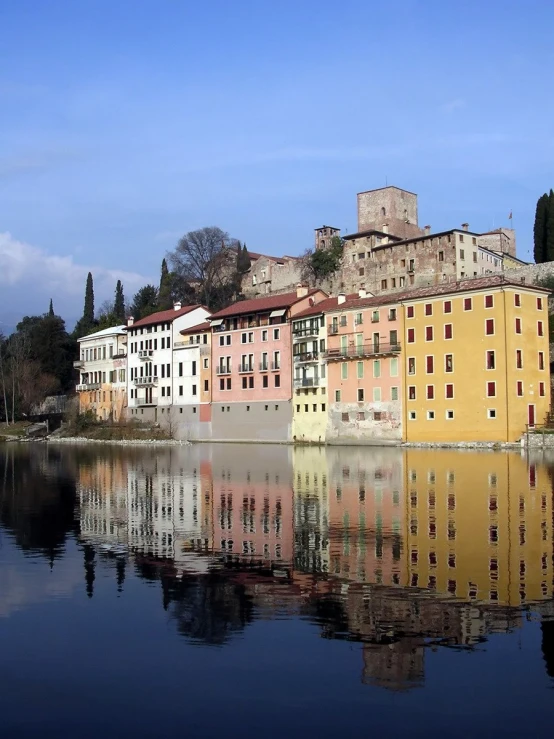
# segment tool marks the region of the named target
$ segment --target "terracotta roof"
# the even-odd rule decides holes
[[[328,308],[326,312],[342,311],[356,308],[371,307],[410,301],[428,297],[434,297],[442,295],[451,295],[478,290],[511,286],[522,289],[530,288],[539,292],[550,293],[551,291],[533,284],[505,278],[501,275],[492,275],[486,277],[470,278],[456,282],[448,282],[436,285],[418,288],[412,290],[366,298],[348,296],[345,302],[341,304],[336,304],[334,308]]]
[[[200,333],[212,330],[211,329],[210,322],[206,321],[186,329],[180,331],[180,334],[184,335]]]
[[[258,298],[240,301],[212,315],[209,320],[216,319],[247,314],[266,312],[282,308],[288,308],[298,301],[302,299],[298,297],[296,291],[291,293],[273,294]],[[308,292],[305,297],[312,295],[320,290],[315,289]]]
[[[137,327],[142,327],[144,326],[167,322],[171,322],[176,318],[187,314],[198,308],[202,308],[205,307],[199,304],[185,306],[178,310],[173,309],[157,312],[133,323],[129,328],[133,329]]]
[[[336,309],[338,305],[338,296],[327,298],[297,314],[293,318],[294,321],[303,318],[321,314]],[[358,293],[354,293],[346,296],[346,300],[352,300],[359,299]]]

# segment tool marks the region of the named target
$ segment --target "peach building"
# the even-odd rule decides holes
[[[328,443],[353,442],[399,442],[402,438],[402,411],[401,312],[393,296],[377,297],[367,296],[364,290],[360,290],[358,295],[338,294],[334,306],[326,310],[328,343],[326,355],[328,379],[329,410],[326,439]]]
[[[327,295],[322,291],[300,287],[294,292],[237,302],[210,317],[212,332],[212,439],[217,440],[251,440],[286,441],[291,439],[292,409],[292,378],[291,321],[296,314],[324,299]]]

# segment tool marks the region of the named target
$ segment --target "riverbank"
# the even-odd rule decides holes
[[[92,444],[126,446],[189,446],[190,442],[182,440],[168,439],[104,439],[92,438],[80,436],[69,437],[53,436],[40,440],[50,444]]]

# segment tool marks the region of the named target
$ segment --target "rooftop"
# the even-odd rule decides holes
[[[414,193],[403,188],[400,188],[396,186],[388,186],[387,184],[387,186],[379,188],[369,189],[371,190],[364,191],[357,193],[358,195],[372,192],[376,192],[381,190],[394,189],[402,192],[406,192],[410,194],[418,196],[417,195],[417,193]]]
[[[199,304],[192,305],[184,306],[176,311],[174,308],[168,310],[157,312],[135,322],[129,328],[143,327],[148,325],[152,325],[160,323],[170,322],[179,317],[187,314],[198,308],[203,308],[205,307]]]
[[[96,339],[110,336],[119,335],[126,335],[126,325],[120,325],[114,327],[108,328],[88,335],[78,339],[79,343],[80,341]]]
[[[335,309],[338,305],[338,296],[327,298],[297,314],[294,316],[294,320],[297,320],[327,312]],[[346,296],[347,301],[352,300],[359,299],[359,293],[354,293]]]
[[[320,292],[317,288],[308,292],[308,294],[299,298],[296,291],[282,294],[271,294],[267,296],[237,302],[212,315],[209,320],[234,316],[264,312],[270,311],[283,308],[288,308],[298,301],[304,298]]]
[[[204,322],[188,328],[181,330],[179,334],[186,335],[195,334],[210,331],[212,327],[208,321],[204,321]]]

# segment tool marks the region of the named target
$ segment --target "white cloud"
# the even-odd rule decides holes
[[[79,315],[84,294],[85,283],[88,272],[92,272],[94,281],[95,301],[98,307],[106,298],[112,298],[117,280],[121,279],[126,294],[129,299],[138,288],[153,280],[138,273],[95,266],[75,263],[72,256],[61,256],[50,254],[42,249],[15,239],[9,232],[0,233],[0,309],[7,308],[2,303],[2,294],[4,290],[21,295],[21,305],[9,305],[13,309],[20,308],[22,313],[29,313],[29,303],[34,304],[38,296],[44,304],[46,298],[52,297],[57,308],[72,311]]]

